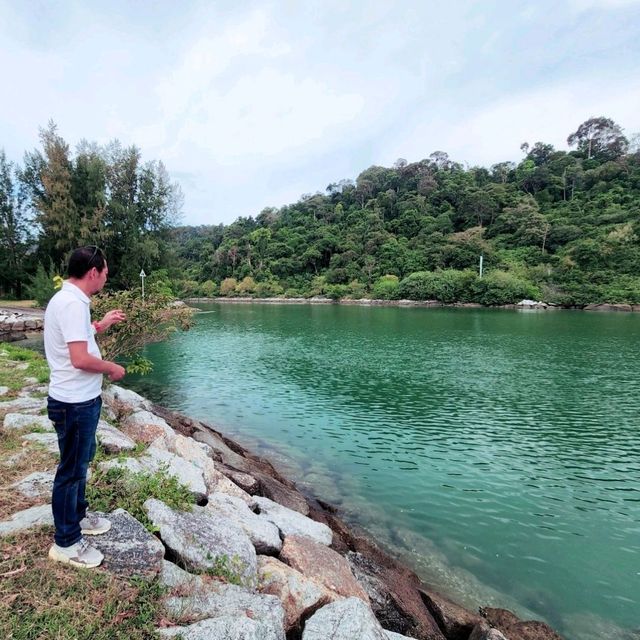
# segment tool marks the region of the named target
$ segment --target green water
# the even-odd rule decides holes
[[[472,607],[491,602],[549,622],[571,640],[623,638],[640,627],[640,358],[640,315],[634,314],[318,306],[224,305],[203,306],[192,330],[147,349],[156,369],[147,379],[130,379],[128,384],[171,407],[205,420],[269,457],[303,486],[340,507],[346,519],[364,525],[378,540],[405,558],[427,581]]]

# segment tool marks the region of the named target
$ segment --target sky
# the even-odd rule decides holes
[[[0,100],[0,144],[11,161],[21,162],[24,152],[39,147],[38,131],[52,119],[72,149],[83,139],[104,144],[114,139],[141,148],[144,160],[162,160],[184,193],[183,224],[228,224],[240,216],[255,216],[265,208],[291,204],[307,193],[323,192],[328,184],[355,177],[370,165],[390,166],[401,157],[412,163],[440,150],[467,166],[522,159],[521,143],[542,141],[567,150],[566,137],[589,117],[606,116],[617,122],[629,137],[640,131],[640,0],[433,1],[429,0],[303,1],[165,2],[0,0],[0,65],[3,91]]]

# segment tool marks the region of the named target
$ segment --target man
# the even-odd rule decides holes
[[[98,292],[104,287],[108,274],[107,260],[99,247],[88,246],[76,249],[70,257],[68,265],[68,279],[50,301],[45,312],[44,327],[45,351],[50,370],[48,414],[56,429],[60,453],[60,460],[53,485],[52,506],[55,528],[55,542],[48,553],[51,559],[76,566],[90,568],[97,567],[103,560],[103,554],[87,542],[83,535],[98,535],[109,530],[112,524],[104,518],[88,517],[85,491],[87,471],[96,449],[96,431],[102,405],[101,392],[103,374],[107,374],[112,381],[120,380],[125,374],[124,368],[113,362],[102,360],[94,335],[125,319],[122,310],[110,310],[101,321],[92,324],[90,317],[90,296]]]

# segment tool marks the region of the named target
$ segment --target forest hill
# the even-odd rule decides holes
[[[581,306],[592,303],[640,303],[640,153],[612,120],[602,117],[584,122],[566,139],[572,151],[561,151],[546,143],[522,144],[523,159],[519,163],[502,162],[489,167],[464,167],[439,150],[420,162],[397,161],[392,167],[372,166],[361,173],[355,181],[344,180],[278,209],[268,207],[254,217],[239,218],[230,225],[175,227],[181,205],[180,186],[171,182],[161,162],[142,163],[138,148],[124,148],[116,142],[104,148],[84,142],[73,155],[53,124],[41,132],[42,149],[26,154],[23,168],[11,165],[1,153],[0,164],[3,233],[0,243],[0,289],[5,295],[24,296],[23,285],[32,282],[29,296],[46,287],[66,254],[82,238],[102,245],[109,256],[112,287],[137,287],[140,267],[148,274],[147,287],[178,296],[328,296],[333,298],[434,299],[443,302],[515,303],[526,297],[556,304]],[[480,255],[484,261],[485,277],[477,275]]]

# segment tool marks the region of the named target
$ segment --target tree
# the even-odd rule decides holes
[[[19,191],[14,164],[7,161],[4,150],[0,150],[0,289],[13,294],[18,299],[22,297],[22,290],[26,275],[25,265],[29,249],[30,237],[29,221],[25,204],[24,194]]]
[[[576,146],[579,151],[586,155],[587,159],[595,158],[603,160],[615,159],[625,153],[628,147],[628,141],[622,132],[622,128],[612,120],[604,117],[598,117],[589,119],[581,124],[576,131],[567,138],[568,146]]]

